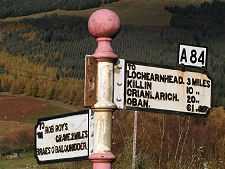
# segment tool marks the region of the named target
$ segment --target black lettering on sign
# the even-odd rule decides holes
[[[187,103],[195,103],[196,101],[196,100],[195,96],[193,96],[187,95]]]
[[[185,47],[182,51],[181,58],[180,57],[180,62],[183,62],[183,59],[186,63],[187,61],[186,51]]]
[[[187,78],[187,85],[191,85],[191,79],[189,78]]]
[[[75,133],[74,134],[75,139],[83,139],[81,136],[81,132],[80,131]]]
[[[137,90],[137,97],[141,98],[145,98],[149,99],[152,92],[153,91],[145,90]],[[136,89],[132,89],[132,93],[134,90]],[[130,96],[134,97],[133,94]]]
[[[127,101],[127,105],[129,105],[133,107],[139,107],[148,108],[149,106],[148,102],[149,104],[149,101],[145,99],[130,98],[128,98]]]
[[[157,82],[158,81],[159,82],[160,81],[159,78],[160,77],[159,74],[155,74],[155,81]]]
[[[56,135],[55,140],[56,138],[56,142],[63,142],[73,140],[77,140],[81,139],[88,138],[88,132],[86,129],[85,131],[68,133],[60,134]]]
[[[172,93],[168,93],[167,96],[167,97],[170,102],[173,98],[173,97]]]
[[[61,124],[55,125],[55,132],[63,131],[68,130],[68,124],[66,123]]]
[[[136,66],[133,64],[128,63],[127,65],[129,70],[132,70],[130,69],[135,70],[136,70]]]
[[[84,131],[82,131],[82,137],[84,138],[88,138],[88,131],[86,130]]]
[[[128,70],[127,73],[128,78],[133,78],[133,79],[137,78],[137,72],[133,71],[132,72]]]
[[[46,147],[42,148],[37,148],[36,151],[36,155],[47,155],[51,153],[51,148],[49,147]]]
[[[145,81],[133,80],[129,80],[128,78],[127,83],[127,87],[130,88],[144,89],[151,90],[152,88],[152,82]]]
[[[41,122],[39,126],[40,126],[40,130],[45,129],[45,125],[44,122]]]
[[[184,64],[186,63],[191,65],[195,65],[195,63],[197,67],[197,65],[201,65],[204,66],[205,64],[206,57],[206,53],[205,49],[196,48],[194,49],[192,48],[191,50],[190,48],[188,49],[183,48],[179,56],[179,62]]]
[[[191,50],[191,54],[190,59],[191,63],[196,63],[197,62],[197,58],[196,54],[197,56],[197,51],[195,50]]]
[[[188,111],[194,112],[194,105],[192,104],[187,104],[187,108],[186,106],[187,110]]]
[[[70,139],[69,140],[70,136],[70,133],[65,133],[67,134],[63,134],[63,141],[69,141]]]
[[[169,75],[168,76],[167,75],[168,79],[167,83],[173,83],[173,79],[172,81],[173,76]]]
[[[143,72],[127,70],[127,87],[140,88],[144,89],[143,88],[147,89],[151,87],[146,87],[146,85],[150,85],[152,84],[146,82],[150,81],[160,82],[169,83],[184,84],[184,82],[183,77],[179,76],[167,75],[159,74],[155,73]],[[142,80],[146,80],[145,81],[141,81]],[[141,80],[139,81],[137,80]]]
[[[156,92],[154,98],[156,100],[171,101],[179,101],[178,96],[176,93],[172,93],[162,92]]]
[[[55,151],[54,146],[52,146],[51,151],[51,152],[53,155]]]
[[[186,93],[189,94],[193,94],[193,92],[194,92],[192,87],[188,87],[187,85],[187,88]]]
[[[53,133],[54,131],[54,126],[52,125],[50,126],[46,126],[45,129],[45,134]]]
[[[200,79],[198,79],[192,78],[192,85],[197,86],[205,87],[209,88],[211,84],[210,85],[210,80]]]
[[[178,81],[178,77],[176,76],[174,76],[174,81],[173,82],[178,84],[179,82]]]
[[[204,64],[204,54],[205,56],[204,51],[202,51],[198,59],[198,62],[202,63],[203,66]]]
[[[185,84],[183,79],[184,78],[180,76],[178,77],[179,79],[179,84]]]
[[[38,132],[37,135],[39,139],[43,139],[43,132]]]
[[[133,88],[132,87],[132,83],[133,81],[128,79],[127,82],[127,87]]]
[[[80,143],[69,144],[63,145],[54,145],[51,149],[52,152],[57,153],[62,153],[67,152],[65,153],[76,151],[88,150],[87,145],[87,143],[86,142],[82,142]]]

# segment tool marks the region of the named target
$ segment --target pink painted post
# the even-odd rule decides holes
[[[92,108],[95,113],[94,148],[94,152],[89,158],[93,163],[93,169],[112,169],[112,163],[117,157],[111,153],[111,148],[112,126],[112,113],[116,106],[113,102],[113,63],[118,59],[117,55],[113,51],[111,44],[112,38],[114,38],[118,33],[120,29],[120,20],[117,14],[111,10],[105,9],[95,11],[89,18],[88,27],[89,31],[97,40],[98,46],[93,56],[98,62],[97,73],[97,88],[96,92],[97,102]]]

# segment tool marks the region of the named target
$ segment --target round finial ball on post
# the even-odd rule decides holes
[[[96,38],[105,37],[111,38],[115,37],[118,33],[120,29],[120,20],[118,16],[114,11],[107,9],[102,9],[95,11],[90,17],[88,23],[88,27],[90,34]]]
[[[119,33],[120,27],[120,20],[118,16],[114,11],[107,9],[102,9],[94,12],[90,17],[88,23],[88,28],[91,35],[95,37],[98,43],[98,46],[93,55],[94,58],[99,62],[110,62],[114,61],[119,58],[118,57],[113,51],[111,44],[112,38],[113,38]]]

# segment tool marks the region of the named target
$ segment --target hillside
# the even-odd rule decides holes
[[[171,16],[177,21],[176,12],[172,14],[165,10],[165,6],[172,6],[176,4],[183,7],[189,4],[199,5],[206,0],[178,0],[120,0],[109,4],[102,4],[97,8],[78,10],[56,10],[23,16],[0,19],[0,169],[42,168],[83,169],[90,167],[90,163],[86,162],[62,163],[41,166],[37,166],[33,156],[34,142],[34,127],[38,118],[82,110],[83,100],[84,78],[84,55],[93,54],[96,48],[96,41],[89,33],[87,29],[88,17],[96,10],[102,8],[112,9],[119,14],[121,21],[121,31],[113,41],[112,46],[115,52],[120,58],[163,66],[168,66],[176,68],[180,68],[177,62],[177,51],[180,43],[204,46],[208,47],[207,71],[213,82],[212,100],[213,108],[208,118],[192,117],[158,114],[151,112],[138,112],[137,164],[139,168],[203,168],[205,164],[210,168],[223,169],[225,158],[224,150],[225,130],[225,99],[224,95],[225,87],[224,83],[225,65],[225,24],[215,27],[209,27],[191,25],[193,29],[185,29],[190,27],[189,21],[178,21],[187,27],[181,27],[175,22],[174,26],[170,26]],[[113,145],[113,151],[117,156],[117,161],[113,164],[115,168],[130,168],[132,155],[132,145],[134,113],[130,111],[117,111],[114,113],[112,141]],[[17,151],[21,154],[20,158],[9,160],[6,155]],[[193,22],[198,24],[198,20],[193,19],[191,11],[190,15]],[[40,0],[38,2],[44,2],[47,0]],[[84,2],[92,2],[88,0]]]
[[[215,168],[222,169],[224,165],[223,161],[225,160],[224,151],[224,132],[225,110],[221,107],[214,108],[207,119],[198,117],[188,117],[175,115],[161,114],[157,114],[149,112],[138,112],[137,156],[137,164],[142,168],[156,168],[160,166],[163,168],[172,168],[176,169],[185,168],[202,168],[205,161],[209,168]],[[28,167],[30,168],[49,169],[57,168],[70,169],[85,169],[91,166],[89,161],[72,162],[43,165],[38,166],[34,158],[34,127],[38,118],[76,111],[82,109],[82,107],[73,107],[56,102],[48,101],[41,99],[35,99],[26,97],[5,95],[0,95],[0,107],[4,106],[4,110],[0,108],[0,155],[0,169],[20,169]],[[117,160],[113,163],[114,168],[127,168],[131,167],[133,127],[134,113],[130,111],[114,111],[112,143],[113,143],[112,152],[117,155]],[[17,151],[20,155],[19,158],[9,159],[9,156],[3,156]]]
[[[0,169],[20,169],[28,167],[38,167],[35,159],[34,158],[34,127],[37,123],[37,119],[66,113],[75,112],[84,109],[82,106],[71,106],[67,104],[63,104],[60,102],[53,101],[49,101],[42,99],[36,99],[29,97],[10,95],[6,93],[0,95]],[[14,152],[20,153],[20,157],[15,159],[10,159],[6,155],[11,154]]]
[[[33,133],[34,126],[39,118],[47,117],[65,113],[75,112],[84,109],[80,106],[72,106],[63,104],[59,102],[52,101],[48,101],[43,99],[36,99],[29,97],[15,96],[7,94],[0,94],[0,134],[1,132],[0,138],[0,142],[4,138],[8,136],[13,135],[21,131],[31,130]]]
[[[47,99],[53,99],[74,105],[82,103],[82,97],[84,73],[84,59],[86,54],[93,54],[96,48],[96,41],[89,33],[87,29],[87,19],[75,16],[61,15],[51,15],[38,18],[29,18],[17,21],[6,21],[0,23],[0,65],[1,87],[0,91],[9,92],[16,94],[24,93],[25,95],[37,97],[43,97]],[[177,67],[177,54],[179,43],[203,46],[208,47],[208,56],[207,67],[209,75],[213,80],[213,106],[224,106],[224,68],[225,48],[223,47],[225,43],[225,25],[211,29],[207,29],[203,31],[179,29],[165,27],[161,29],[128,25],[121,25],[121,30],[117,37],[113,40],[112,47],[119,57],[124,59],[149,63],[163,66],[164,65],[173,67]]]
[[[82,107],[78,106],[72,106],[60,103],[60,102],[53,101],[49,101],[42,99],[35,99],[30,97],[26,97],[4,94],[0,94],[0,121],[12,121],[25,122],[36,123],[36,122],[38,118],[43,118],[43,117],[56,115],[66,113],[78,111],[82,109]]]
[[[119,0],[118,2],[114,2],[110,4],[101,4],[101,6],[96,8],[80,10],[62,10],[58,9],[53,11],[46,12],[19,17],[13,17],[5,19],[0,19],[0,21],[4,21],[6,20],[11,21],[26,18],[33,18],[42,17],[45,15],[53,15],[51,14],[66,15],[79,16],[87,18],[92,14],[95,10],[105,8],[114,10],[119,16],[122,24],[129,24],[142,26],[151,25],[158,26],[162,26],[169,25],[169,20],[170,22],[171,15],[168,11],[164,10],[165,6],[170,6],[177,5],[183,7],[190,4],[199,5],[203,2],[211,2],[214,0],[178,0],[180,1],[174,0],[137,0]],[[221,0],[221,1],[225,1],[225,0]]]

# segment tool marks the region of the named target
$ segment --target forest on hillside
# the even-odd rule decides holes
[[[30,95],[37,97],[42,97],[59,100],[67,103],[69,99],[63,100],[59,93],[65,93],[61,91],[56,92],[57,86],[56,81],[64,79],[72,82],[74,78],[80,80],[84,79],[84,63],[85,55],[94,53],[97,44],[94,38],[89,33],[87,27],[87,19],[74,16],[65,16],[52,15],[39,18],[29,18],[16,21],[0,22],[0,46],[1,56],[0,60],[1,82],[1,91]],[[213,28],[192,30],[185,27],[181,28],[176,28],[172,27],[160,29],[154,28],[139,27],[130,25],[121,25],[121,30],[117,37],[113,40],[112,45],[113,48],[120,58],[159,65],[178,67],[177,60],[177,52],[180,43],[203,46],[208,47],[208,55],[207,68],[209,76],[213,79],[213,106],[225,105],[225,100],[224,93],[225,87],[224,83],[225,63],[223,61],[225,58],[225,24]],[[51,89],[46,96],[37,90],[45,89],[51,84],[52,80],[55,81],[52,90]],[[40,70],[31,65],[33,65],[40,66]],[[48,82],[44,82],[43,78],[42,74]],[[24,86],[19,88],[11,86]],[[28,85],[26,82],[33,83]],[[70,99],[69,103],[74,102]],[[31,88],[29,91],[25,88]],[[40,83],[40,77],[42,78]],[[18,83],[17,85],[12,83]]]
[[[30,1],[24,0],[0,0],[0,18],[23,16],[39,13],[52,11],[57,9],[64,10],[80,10],[93,8],[98,7],[102,4],[100,3],[108,4],[119,0],[28,0]]]
[[[185,29],[199,31],[205,32],[209,29],[216,29],[219,27],[223,26],[225,21],[225,2],[223,1],[217,0],[213,0],[212,3],[206,2],[201,3],[201,5],[197,7],[191,4],[183,8],[176,5],[174,6],[166,6],[165,9],[166,10],[172,14],[171,20],[170,21],[170,25],[176,28],[181,29],[179,28]]]
[[[225,98],[224,94],[225,88],[224,80],[225,68],[225,26],[224,22],[220,22],[224,15],[216,15],[221,9],[215,10],[214,8],[223,8],[223,3],[213,1],[213,3],[204,4],[199,7],[190,7],[182,8],[177,6],[165,8],[173,14],[171,21],[171,27],[163,28],[157,28],[141,27],[129,25],[121,25],[121,31],[111,44],[113,48],[120,58],[164,66],[170,66],[175,68],[179,68],[177,61],[177,52],[180,43],[203,46],[208,47],[207,71],[213,82],[212,93],[213,108],[208,118],[192,117],[177,115],[158,114],[149,112],[145,113],[138,112],[137,161],[137,168],[172,168],[176,169],[185,168],[187,169],[192,168],[200,169],[206,166],[213,169],[223,169],[225,160],[225,133],[224,129],[225,125]],[[97,46],[97,42],[89,33],[87,27],[87,19],[74,16],[65,16],[52,15],[39,18],[29,18],[16,21],[4,21],[0,22],[0,91],[16,94],[56,100],[75,105],[79,105],[83,104],[84,72],[84,61],[85,55],[93,54]],[[115,168],[127,168],[131,167],[133,127],[134,113],[130,111],[116,111],[114,114],[112,139],[113,151],[117,156],[117,160],[113,164]],[[2,139],[0,143],[0,154],[5,155],[15,152],[25,152],[33,150],[33,132],[24,129],[23,133],[9,136]],[[47,167],[52,168],[74,168],[79,165],[59,163]],[[208,15],[212,11],[212,20],[205,20],[201,18]],[[91,164],[85,161],[79,167],[87,168]],[[211,24],[213,19],[215,25]],[[195,15],[200,17],[192,17]]]

